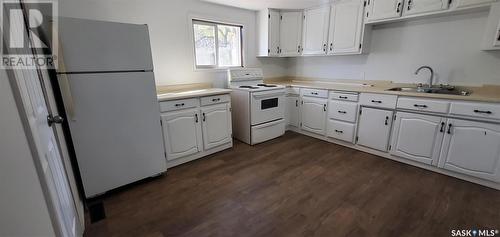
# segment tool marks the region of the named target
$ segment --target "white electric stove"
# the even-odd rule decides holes
[[[285,123],[284,119],[285,109],[285,86],[268,84],[263,84],[263,74],[262,69],[256,68],[240,68],[236,69],[229,69],[228,72],[229,87],[233,90],[231,96],[233,123],[233,136],[239,140],[252,145],[266,141],[283,135],[285,131]]]

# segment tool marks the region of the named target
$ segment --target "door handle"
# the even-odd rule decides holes
[[[202,113],[202,119],[204,123],[206,121],[206,117],[205,113]]]
[[[62,124],[64,122],[64,118],[62,118],[62,117],[58,115],[54,116],[50,114],[47,117],[47,122],[49,127],[50,127],[54,124]]]
[[[421,108],[426,108],[429,106],[426,105],[414,104],[414,107]]]
[[[448,128],[447,133],[450,134],[451,134],[452,125],[451,122],[448,126]]]
[[[401,9],[400,11],[401,3],[402,2],[398,2],[396,12],[399,13],[400,13]]]
[[[333,51],[333,43],[334,42],[330,43],[330,51]],[[499,40],[500,40],[500,39],[499,38]]]
[[[335,132],[343,134],[342,133],[344,132],[340,130],[335,130]]]
[[[348,97],[346,96],[339,96],[340,99],[348,99]]]
[[[408,0],[408,4],[407,9],[409,12],[411,10],[412,0]]]
[[[383,102],[379,100],[371,100],[372,103],[379,103],[379,104]]]
[[[441,125],[440,132],[443,133],[444,132],[445,122],[442,122]]]
[[[198,123],[199,122],[198,115],[196,112],[195,117],[195,123]]]
[[[324,104],[323,109],[325,112],[328,111],[326,110],[327,106],[328,105]]]
[[[478,110],[474,110],[475,113],[488,114],[492,114],[492,111],[486,111]]]
[[[390,116],[386,116],[385,123],[385,125],[388,125],[389,117]]]
[[[296,107],[298,107],[298,101],[297,99],[295,105],[296,103]]]
[[[339,110],[338,113],[345,114],[348,112]]]

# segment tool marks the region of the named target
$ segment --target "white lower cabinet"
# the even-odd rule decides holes
[[[393,155],[404,158],[431,165],[437,166],[439,156],[442,142],[445,130],[446,119],[441,117],[410,113],[396,112],[396,119],[393,130],[390,153]]]
[[[331,119],[328,120],[327,131],[327,136],[333,138],[351,143],[355,142],[354,141],[355,128],[355,124],[344,122],[338,121]]]
[[[285,122],[287,126],[299,127],[299,115],[300,111],[299,106],[299,96],[297,95],[287,95],[285,98],[286,102],[285,113]]]
[[[206,150],[231,142],[232,136],[231,115],[230,106],[227,102],[223,104],[214,105],[212,106],[202,107],[201,111],[202,123],[203,139],[204,149]]]
[[[441,155],[438,167],[480,178],[498,182],[500,181],[500,125],[494,124],[454,119],[449,119],[446,127],[446,131]]]
[[[320,98],[306,97],[302,97],[301,114],[301,129],[314,133],[325,135],[326,127],[327,101],[327,99]]]
[[[197,153],[202,150],[202,132],[199,117],[199,109],[188,109],[190,110],[185,110],[166,113],[161,115],[163,127],[163,132],[167,158],[169,161]]]
[[[388,147],[390,132],[393,119],[393,111],[380,109],[370,108],[365,107],[361,109],[362,112],[360,116],[359,121],[357,139],[357,144],[374,149],[382,151],[387,151]]]

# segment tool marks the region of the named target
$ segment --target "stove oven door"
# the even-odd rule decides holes
[[[255,92],[251,93],[251,125],[256,125],[265,123],[273,121],[284,118],[285,106],[284,102],[285,92],[284,90],[271,90],[267,91]]]

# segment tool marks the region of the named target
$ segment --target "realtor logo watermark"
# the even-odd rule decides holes
[[[468,237],[489,237],[500,236],[500,231],[497,229],[453,229],[455,230],[451,230],[451,236],[454,237],[460,236],[461,237],[467,236]]]
[[[7,69],[56,68],[56,64],[58,44],[58,33],[57,2],[49,0],[42,0],[34,1],[22,0],[20,5],[18,1],[6,0],[0,0],[1,4],[1,30],[3,37],[1,48],[2,56],[1,67]]]

